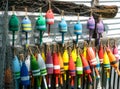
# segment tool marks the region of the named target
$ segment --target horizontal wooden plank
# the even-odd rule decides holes
[[[111,2],[113,3],[109,2],[104,3],[106,2],[101,2],[100,5],[115,5],[120,6],[120,2]]]
[[[115,29],[117,30],[108,30],[108,33],[106,34],[111,35],[120,34],[120,29]]]
[[[118,19],[108,19],[102,21],[106,24],[116,24],[120,23],[120,18]]]
[[[119,24],[107,25],[109,29],[120,29],[120,22]]]

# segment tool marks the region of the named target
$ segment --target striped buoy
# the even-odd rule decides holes
[[[57,84],[59,84],[58,81],[58,77],[60,74],[60,65],[57,53],[54,52],[53,55],[53,66],[54,64],[53,69],[54,73],[56,81],[55,81],[56,83],[56,87],[60,86]]]
[[[59,32],[62,33],[62,43],[64,46],[64,33],[68,32],[67,31],[67,24],[65,20],[63,19],[65,18],[62,18],[60,23],[59,24]]]
[[[21,78],[21,84],[26,87],[27,86],[30,84],[30,79],[28,69],[25,63],[26,62],[23,62],[21,68],[20,74]]]
[[[79,16],[79,12],[78,15],[78,21],[74,26],[74,33],[76,36],[76,44],[78,44],[78,36],[82,34],[82,24],[80,23]]]
[[[34,55],[31,55],[31,65],[32,75],[35,77],[40,76],[40,69],[37,61],[36,60],[36,59]]]
[[[64,65],[62,57],[60,52],[58,52],[58,56],[60,65],[60,84],[63,85],[63,80],[62,76],[64,73]]]
[[[93,47],[88,47],[87,49],[87,53],[90,59],[89,60],[91,66],[95,66],[97,63],[95,56],[95,54],[92,48]]]
[[[42,54],[38,54],[38,64],[40,68],[41,75],[43,78],[45,86],[45,89],[48,89],[46,80],[45,76],[47,75],[47,71],[45,63],[41,55]]]
[[[96,52],[96,59],[97,63],[96,67],[99,71],[100,69],[100,60],[98,56],[98,52]]]
[[[83,69],[86,75],[87,73],[88,75],[89,80],[92,84],[92,79],[90,75],[91,74],[91,70],[89,65],[87,59],[84,59],[86,58],[82,55],[84,54],[80,54],[82,60],[83,68]]]
[[[15,79],[20,79],[20,64],[17,56],[14,56],[14,58],[12,62],[12,66],[13,74]]]
[[[22,21],[22,29],[24,32],[28,32],[32,31],[32,25],[30,20],[28,16],[25,16]]]
[[[69,58],[67,48],[65,51],[64,49],[63,58],[64,66],[64,70],[67,71],[68,70],[68,66]]]
[[[77,79],[78,88],[80,89],[81,87],[81,76],[83,73],[83,66],[82,61],[79,55],[79,53],[76,60],[76,71],[77,75],[78,79],[77,77],[78,81]]]
[[[76,71],[75,68],[76,70],[75,64],[71,55],[70,53],[69,62],[69,68],[68,66],[69,72],[70,77],[71,75],[71,80],[70,85],[71,83],[71,89],[74,89],[74,79],[76,75]]]
[[[120,72],[118,67],[118,63],[115,57],[109,48],[107,48],[106,51],[107,51],[107,55],[108,55],[111,66],[114,67],[118,74],[119,76],[120,74]]]
[[[47,24],[51,25],[54,24],[54,12],[53,14],[52,9],[49,9],[46,13],[45,17],[46,17]]]
[[[41,14],[36,21],[36,29],[40,31],[45,31],[46,29],[46,23],[45,16],[44,18]]]
[[[53,62],[52,57],[50,52],[48,52],[46,56],[46,65],[48,77],[48,85],[49,89],[51,86],[51,76],[53,73]]]
[[[30,77],[31,75],[31,70],[30,65],[31,67],[30,62],[30,55],[28,55],[25,60],[25,63],[27,67],[29,74]]]

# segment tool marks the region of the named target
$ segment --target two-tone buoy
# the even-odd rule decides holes
[[[77,53],[76,64],[76,68],[77,80],[78,89],[81,89],[81,80],[83,72],[83,67],[82,60],[79,54],[79,48],[76,50],[78,50]]]
[[[103,58],[104,54],[102,42],[101,41],[98,52],[99,59],[101,64],[103,63]]]
[[[22,84],[24,88],[27,89],[28,85],[30,85],[30,79],[29,72],[24,60],[23,54],[19,55],[21,56],[22,64],[20,73],[21,79],[21,86]]]
[[[71,52],[71,48],[69,46],[69,52],[70,50],[69,54],[70,58],[69,56],[69,64],[68,62],[69,68],[68,66],[69,73],[70,78],[71,77],[70,81],[71,89],[74,89],[74,79],[76,75],[76,69],[75,64],[72,57]]]
[[[79,16],[79,12],[78,15],[78,21],[74,26],[74,33],[76,36],[76,43],[78,46],[78,41],[79,35],[83,34],[82,33],[82,24],[80,23]]]
[[[53,73],[53,61],[50,50],[50,49],[49,45],[47,49],[46,61],[46,65],[48,77],[48,86],[50,89],[51,85],[51,76]]]
[[[40,41],[40,46],[42,44],[43,32],[44,31],[46,30],[46,20],[44,16],[43,18],[42,12],[42,8],[40,8],[40,14],[37,20],[36,21],[36,28],[39,32],[40,30],[40,36],[39,34],[40,39],[39,37]]]
[[[50,25],[53,25],[54,23],[54,14],[51,8],[51,1],[49,1],[49,9],[46,13],[45,18],[46,16],[46,21],[48,25],[48,35],[50,35]]]

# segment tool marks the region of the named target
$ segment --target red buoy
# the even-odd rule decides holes
[[[103,63],[103,59],[104,55],[103,46],[101,42],[98,52],[99,59],[101,64]]]

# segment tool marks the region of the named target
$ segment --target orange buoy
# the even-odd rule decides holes
[[[109,48],[106,49],[110,62],[111,66],[114,67],[118,74],[119,76],[120,74],[120,72],[118,68],[118,64],[116,58],[115,57]]]
[[[87,53],[89,57],[89,60],[90,66],[94,67],[97,77],[98,78],[100,78],[100,75],[96,67],[95,67],[97,64],[96,56],[95,55],[95,51],[92,47],[88,47],[87,49]]]
[[[80,54],[82,61],[83,65],[83,69],[86,75],[87,73],[88,75],[89,80],[92,84],[92,79],[90,75],[91,74],[91,70],[87,60],[88,59],[84,59],[86,58],[82,55],[84,54]]]

